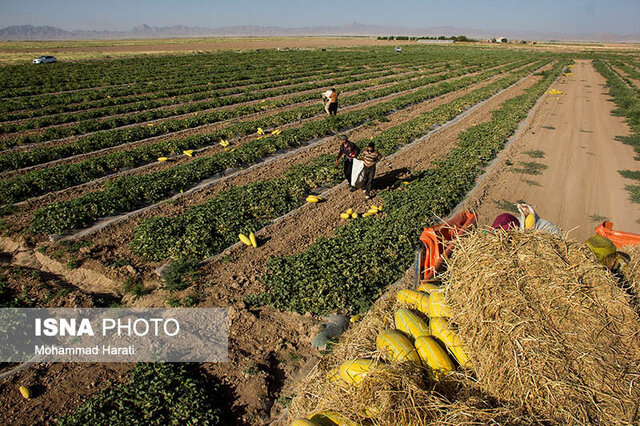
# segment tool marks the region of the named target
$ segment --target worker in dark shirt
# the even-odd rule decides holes
[[[371,141],[361,157],[364,164],[363,175],[363,181],[365,196],[366,199],[370,199],[373,180],[375,175],[376,167],[377,162],[384,160],[390,169],[392,168],[390,163],[379,152],[375,150],[375,144]]]
[[[344,156],[343,167],[345,178],[349,183],[351,191],[355,191],[355,187],[351,186],[351,175],[353,163],[353,159],[359,155],[360,151],[359,147],[354,143],[348,140],[348,137],[345,135],[340,135],[339,138],[342,142],[340,148],[339,153],[335,161],[336,166],[340,158]]]

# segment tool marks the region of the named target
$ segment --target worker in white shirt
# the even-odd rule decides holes
[[[337,115],[338,103],[338,93],[335,88],[331,88],[322,94],[322,98],[323,98],[325,110],[329,116],[333,115]]]

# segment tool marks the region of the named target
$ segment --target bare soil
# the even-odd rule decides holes
[[[187,40],[183,43],[178,42],[169,44],[158,40],[136,41],[136,44],[128,45],[124,43],[113,45],[97,46],[56,47],[51,50],[51,54],[71,52],[75,53],[94,52],[104,53],[117,52],[143,53],[184,52],[195,52],[224,50],[275,49],[287,49],[332,48],[366,46],[391,46],[411,44],[415,44],[415,41],[397,41],[379,40],[373,37],[291,37],[229,38],[204,40],[200,41]],[[27,48],[21,51],[32,53],[41,48]],[[13,52],[20,53],[17,49]],[[108,44],[113,42],[104,42]]]
[[[0,294],[3,301],[9,305],[4,307],[72,308],[74,307],[83,308],[107,306],[119,300],[110,295],[84,291],[69,283],[61,276],[35,268],[15,265],[13,257],[7,253],[0,252]]]
[[[623,118],[611,114],[615,106],[607,92],[604,78],[596,72],[589,61],[578,61],[573,68],[573,76],[561,78],[553,87],[565,93],[559,96],[546,94],[535,113],[529,118],[525,127],[465,203],[469,207],[476,207],[481,225],[490,225],[497,215],[505,212],[508,204],[522,200],[532,205],[538,214],[569,232],[569,237],[583,242],[595,233],[593,229],[606,218],[614,223],[614,229],[640,234],[640,207],[629,200],[629,194],[623,187],[631,182],[619,175],[618,170],[638,170],[632,147],[615,140],[616,136],[628,136],[629,130]],[[543,166],[527,165],[521,163],[536,163]],[[537,167],[539,174],[532,174]]]
[[[128,376],[128,372],[133,366],[127,363],[40,363],[0,381],[0,420],[7,425],[33,425],[54,424],[54,420],[71,411],[80,405],[82,401],[93,395],[110,383],[125,381]],[[33,397],[29,400],[24,400],[19,391],[19,386],[27,386],[33,391]]]

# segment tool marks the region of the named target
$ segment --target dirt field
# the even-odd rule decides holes
[[[539,215],[568,231],[571,238],[583,241],[594,234],[594,228],[605,219],[612,221],[615,229],[640,234],[640,208],[629,200],[629,194],[623,187],[631,182],[624,179],[617,171],[637,168],[633,148],[615,140],[616,136],[629,135],[629,129],[621,117],[610,114],[615,107],[604,86],[605,80],[593,68],[589,61],[578,61],[573,68],[573,76],[563,77],[552,87],[565,93],[561,95],[546,94],[522,131],[465,204],[471,206],[479,204],[480,223],[489,226],[498,214],[505,212],[505,201],[512,203],[523,200],[532,205]]]
[[[184,39],[152,39],[130,40],[28,42],[0,42],[0,65],[15,64],[30,62],[34,57],[45,53],[54,55],[60,60],[69,60],[104,59],[133,56],[190,53],[227,50],[280,49],[305,49],[338,48],[365,46],[380,46],[415,45],[417,41],[403,40],[380,40],[372,36],[352,36],[330,37],[326,36],[308,37],[231,37]],[[569,52],[602,51],[618,50],[623,51],[636,51],[640,45],[632,43],[580,43],[566,44],[539,42],[534,45],[529,43],[525,44],[511,43],[505,46],[482,42],[470,44],[472,45],[499,48],[512,48],[536,51]],[[456,45],[470,45],[467,43],[459,43]]]
[[[70,60],[93,59],[144,55],[179,54],[225,50],[282,49],[305,49],[338,48],[364,46],[388,46],[392,47],[398,45],[415,44],[415,41],[379,40],[375,37],[322,37],[235,37],[223,38],[147,40],[132,40],[93,42],[72,41],[64,42],[22,42],[0,43],[0,64],[13,64],[29,62],[36,56],[46,53],[54,55],[60,60]]]

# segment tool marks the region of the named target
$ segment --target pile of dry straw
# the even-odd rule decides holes
[[[369,422],[382,425],[487,423],[510,424],[617,424],[638,421],[640,398],[640,324],[627,296],[613,276],[597,264],[592,254],[583,246],[540,233],[487,233],[479,231],[460,239],[443,280],[453,317],[473,364],[473,370],[456,372],[439,383],[430,382],[425,370],[406,364],[389,364],[382,361],[375,347],[376,334],[385,329],[393,329],[396,290],[408,287],[413,279],[409,276],[377,302],[358,324],[347,332],[333,350],[296,389],[296,395],[289,409],[290,420],[326,410],[338,412],[356,422],[364,422],[368,412],[379,412]],[[355,387],[327,380],[327,371],[353,358],[373,358],[379,360],[378,368]]]
[[[447,299],[452,309],[452,315],[472,360],[474,373],[481,387],[491,394],[517,404],[531,414],[542,416],[541,420],[564,424],[610,424],[631,423],[640,419],[640,324],[629,297],[612,274],[596,262],[594,256],[585,246],[561,240],[544,233],[478,234],[461,240],[449,265]]]
[[[394,329],[394,314],[397,307],[395,296],[398,290],[405,288],[414,281],[412,277],[406,277],[402,282],[379,299],[357,324],[351,328],[341,337],[340,341],[315,369],[312,373],[297,385],[286,424],[297,418],[307,418],[315,413],[323,411],[335,411],[358,423],[363,422],[384,425],[416,425],[438,423],[456,424],[467,423],[532,424],[536,421],[522,416],[522,412],[514,406],[502,403],[486,394],[476,385],[471,377],[464,373],[456,373],[440,383],[429,383],[426,371],[409,363],[391,364],[384,362],[376,348],[375,341],[379,332],[386,329]],[[356,386],[349,386],[339,382],[329,382],[326,376],[332,368],[355,358],[375,359],[379,361],[375,370],[370,373]],[[373,419],[366,415],[367,410],[381,413]]]

